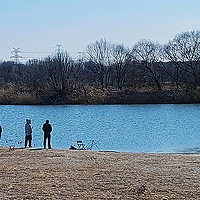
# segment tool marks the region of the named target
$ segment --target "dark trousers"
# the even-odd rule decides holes
[[[25,148],[27,147],[27,143],[29,140],[29,147],[31,147],[32,137],[33,136],[29,135],[25,137]]]
[[[44,134],[44,148],[46,148],[46,140],[48,137],[48,148],[51,148],[50,140],[51,138],[51,134],[50,133],[48,134]]]

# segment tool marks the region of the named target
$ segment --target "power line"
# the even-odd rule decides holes
[[[15,54],[9,58],[14,58],[14,62],[17,63],[21,62],[20,61],[20,57],[22,59],[34,59],[34,56],[30,55],[27,55],[28,54],[52,54],[55,52],[47,51],[21,51],[20,48],[14,48],[13,46],[13,50],[10,52],[13,54]],[[79,59],[79,60],[83,58],[84,52],[80,51],[70,51],[72,52],[65,51],[68,52],[70,54],[76,54],[76,57],[75,55],[71,56],[75,58],[75,59]],[[61,44],[57,44],[56,47],[55,51],[57,55],[60,55],[63,51],[64,53],[64,49],[63,49]],[[27,56],[23,56],[23,55],[21,56],[20,54],[26,54]]]
[[[23,51],[20,53],[54,53],[52,52],[27,52]]]

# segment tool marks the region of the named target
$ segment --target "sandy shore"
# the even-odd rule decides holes
[[[84,151],[70,150],[42,150],[16,149],[12,151],[5,147],[0,147],[0,199],[11,199],[15,200],[22,199],[68,199],[72,200],[107,199],[133,199],[170,200],[175,199],[180,200],[184,199],[189,200],[193,199],[195,200],[200,199],[200,154],[139,154],[127,153],[105,152]]]

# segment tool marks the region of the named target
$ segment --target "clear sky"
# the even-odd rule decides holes
[[[136,41],[143,38],[156,41],[162,44],[167,42],[172,39],[176,34],[187,31],[196,30],[200,30],[200,0],[0,0],[0,60],[10,60],[12,47],[20,47],[21,51],[28,52],[54,52],[57,44],[62,44],[62,48],[70,52],[84,51],[86,45],[105,37],[109,41],[116,43],[122,43],[131,48]],[[27,53],[22,56],[37,57],[42,57],[49,54],[41,53]]]

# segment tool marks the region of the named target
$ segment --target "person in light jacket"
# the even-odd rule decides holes
[[[51,149],[51,143],[50,145],[51,135],[52,127],[50,123],[49,124],[49,119],[48,121],[47,119],[45,124],[43,124],[43,128],[42,129],[44,132],[44,150],[46,147],[46,140],[48,137],[48,148]]]
[[[31,125],[31,120],[30,119],[26,119],[25,130],[25,149],[27,147],[27,143],[29,140],[29,147],[31,147],[32,137],[32,129],[33,129]]]

